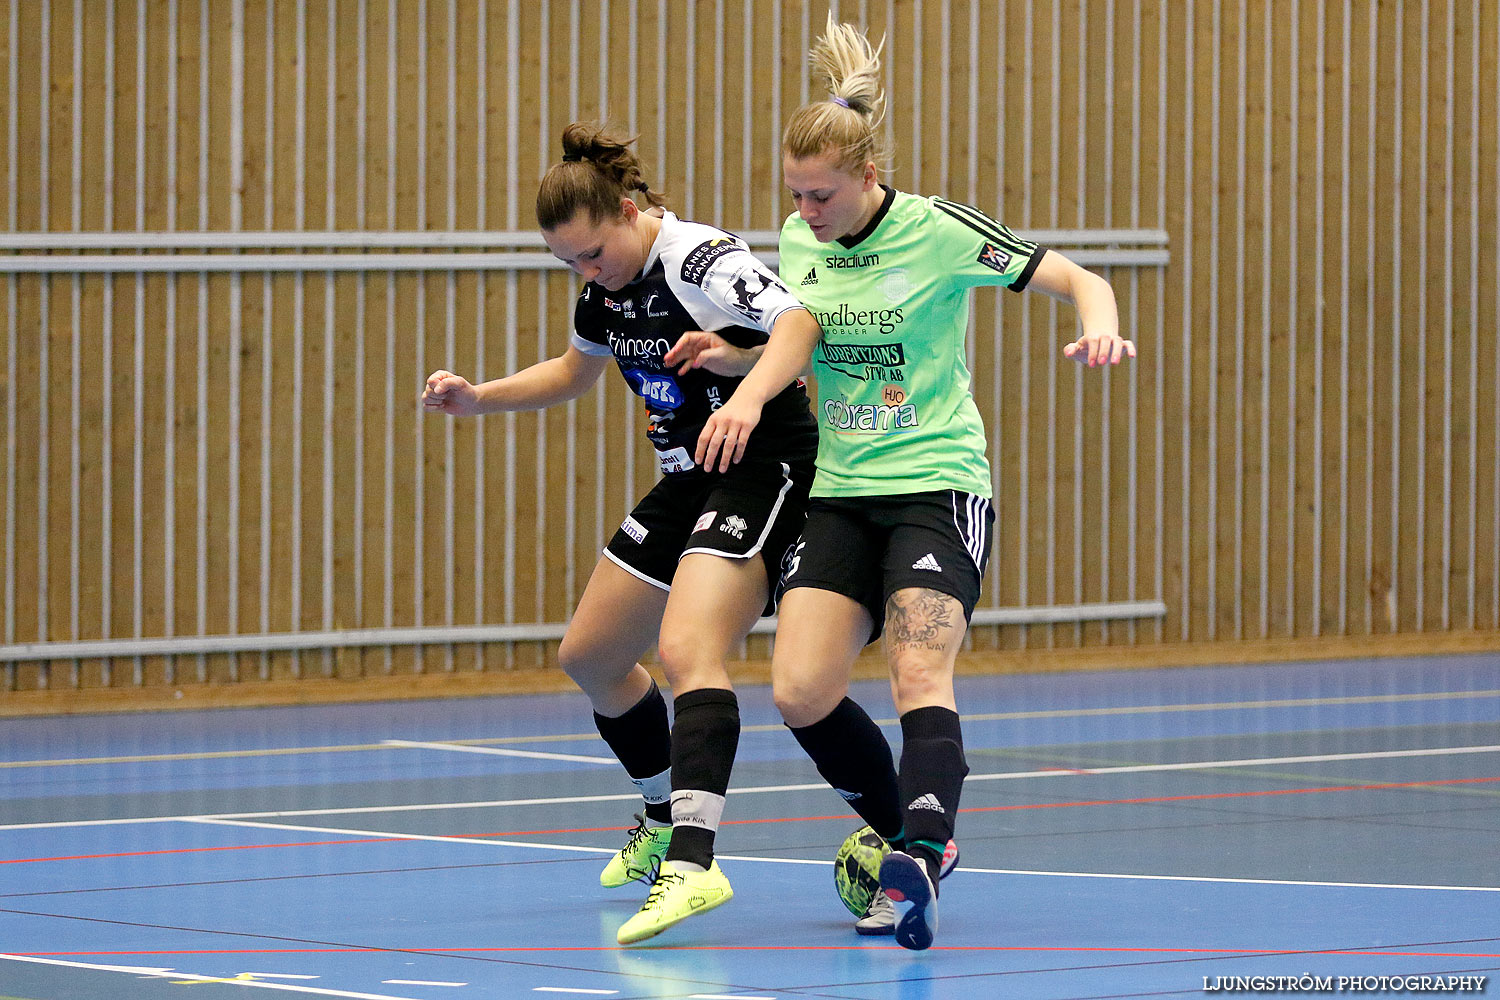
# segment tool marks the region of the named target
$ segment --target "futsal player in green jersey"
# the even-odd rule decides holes
[[[908,949],[927,949],[938,927],[938,882],[967,770],[953,684],[954,663],[979,594],[990,547],[992,485],[982,422],[972,399],[964,352],[972,287],[983,285],[1039,290],[1076,307],[1083,334],[1063,349],[1066,357],[1091,367],[1116,364],[1136,351],[1119,333],[1116,301],[1110,284],[1060,255],[1018,237],[980,210],[937,197],[918,197],[880,184],[882,98],[878,53],[857,28],[830,21],[810,56],[831,97],[802,107],[790,120],[783,137],[783,173],[797,211],[786,220],[780,238],[780,273],[820,325],[776,334],[732,398],[703,426],[696,457],[708,468],[737,462],[765,403],[811,360],[818,390],[819,448],[809,516],[787,568],[772,670],[775,700],[786,722],[827,781],[893,847],[880,868],[882,890],[856,930],[894,935]],[[899,773],[883,733],[846,691],[855,657],[882,632],[903,739]]]

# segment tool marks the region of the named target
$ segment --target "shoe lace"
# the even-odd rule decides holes
[[[683,875],[673,872],[668,872],[659,875],[656,881],[654,882],[642,909],[659,908],[663,896],[672,888],[686,881]]]
[[[637,812],[634,816],[638,824],[632,831],[624,849],[626,853],[635,851],[649,835],[649,831],[644,815]]]

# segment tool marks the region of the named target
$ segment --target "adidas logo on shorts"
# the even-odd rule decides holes
[[[935,811],[941,814],[945,813],[945,811],[935,796],[931,793],[927,793],[916,799],[907,806],[907,809],[923,809]]]
[[[912,569],[938,572],[942,572],[942,568],[938,563],[932,553],[928,553],[916,562],[912,564]]]

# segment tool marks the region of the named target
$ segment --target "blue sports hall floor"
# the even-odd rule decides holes
[[[0,998],[244,997],[246,988],[307,996],[441,1000],[488,997],[754,998],[1081,998],[1213,995],[1264,977],[1321,977],[1331,992],[1413,992],[1411,976],[1490,977],[1500,966],[1500,664],[1493,655],[966,678],[958,691],[970,767],[958,828],[961,868],[943,884],[937,945],[922,954],[856,935],[832,888],[831,856],[855,822],[778,721],[766,687],[740,690],[744,730],[718,851],[736,898],[640,947],[617,947],[614,932],[644,899],[644,886],[601,890],[597,872],[625,835],[639,800],[595,732],[582,694],[0,721]],[[862,682],[854,690],[900,749],[886,685]]]

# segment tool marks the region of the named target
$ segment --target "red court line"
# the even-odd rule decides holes
[[[1325,949],[1270,949],[1074,946],[979,946],[935,945],[931,951],[975,952],[1139,954],[1282,956],[1317,955],[1373,957],[1433,957],[1479,959],[1500,959],[1500,953],[1480,953]],[[451,947],[429,947],[408,946],[385,948],[367,947],[98,951],[10,952],[20,957],[107,957],[369,953],[507,953],[614,952],[624,950],[617,946]],[[756,945],[652,946],[647,951],[776,952],[831,951],[868,951],[894,948],[888,944],[844,945]]]
[[[1500,776],[1289,789],[1279,789],[1117,799],[1036,803],[960,808],[959,813],[975,813],[1163,803],[1210,800],[1446,786],[1500,781]],[[402,836],[309,842],[243,845],[16,859],[0,859],[0,864],[8,864],[180,854],[199,852],[270,849],[276,848],[400,842],[407,841]],[[478,839],[625,831],[633,828],[629,826],[513,831],[444,835],[457,839]],[[808,822],[857,819],[854,813],[828,815],[731,820],[722,822],[720,826],[772,823]]]
[[[168,849],[146,851],[124,852],[16,859],[0,859],[0,864],[15,864],[36,862],[126,858],[159,855],[173,855],[191,853],[246,850],[276,847],[300,847],[385,842],[405,838],[363,838],[342,840],[246,845],[231,845],[211,847]]]

